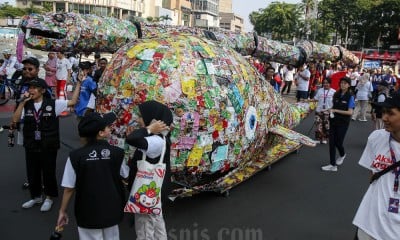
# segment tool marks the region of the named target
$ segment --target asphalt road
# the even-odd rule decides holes
[[[314,148],[302,147],[299,152],[288,156],[273,165],[271,169],[261,172],[247,181],[231,190],[228,198],[215,193],[207,193],[164,203],[164,213],[170,240],[223,240],[331,240],[352,239],[355,229],[351,222],[363,195],[368,186],[368,172],[357,164],[369,134],[372,130],[372,122],[352,122],[345,143],[348,157],[336,173],[321,172],[320,167],[328,162],[328,145],[319,145]],[[36,239],[48,239],[55,225],[61,198],[61,193],[50,212],[40,213],[39,206],[26,210],[21,208],[21,204],[29,198],[29,192],[20,188],[26,177],[24,153],[22,146],[7,148],[7,131],[0,133],[0,188],[2,192],[0,199],[0,238],[5,240]],[[79,141],[76,128],[77,122],[73,116],[61,118],[61,135],[63,144],[59,152],[57,163],[57,175],[60,182],[65,163],[70,147],[79,147]],[[121,239],[134,239],[135,234],[130,215],[126,215],[120,226]],[[78,239],[75,221],[71,218],[71,222],[63,233],[63,239]],[[311,129],[313,114],[301,124],[296,130],[305,134]],[[10,113],[1,113],[0,124],[8,124]],[[71,203],[69,213],[73,216]]]

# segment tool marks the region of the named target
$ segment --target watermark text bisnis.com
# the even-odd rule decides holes
[[[263,234],[262,230],[258,228],[236,227],[232,228],[228,227],[222,227],[217,230],[217,232],[212,232],[206,228],[200,228],[198,224],[194,223],[193,225],[186,228],[172,228],[168,229],[168,239],[171,240],[263,240]]]

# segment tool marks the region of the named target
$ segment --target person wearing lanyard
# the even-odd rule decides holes
[[[330,164],[322,167],[321,169],[324,171],[337,171],[337,165],[341,165],[346,157],[345,150],[343,146],[344,139],[348,128],[355,104],[354,97],[351,91],[350,92],[351,79],[347,77],[340,78],[340,89],[334,94],[333,99],[333,106],[330,110],[330,119],[329,140],[329,144]],[[340,156],[336,160],[336,148],[338,149]]]
[[[58,196],[56,176],[56,164],[57,152],[60,146],[59,135],[59,115],[68,108],[76,105],[80,90],[80,80],[78,83],[71,100],[56,100],[49,98],[43,96],[48,87],[46,83],[43,79],[37,78],[29,82],[29,90],[25,94],[23,99],[12,116],[12,121],[11,125],[15,126],[23,117],[24,121],[23,134],[23,143],[25,150],[26,166],[31,199],[23,204],[21,208],[30,208],[43,202],[41,209],[42,212],[49,211],[53,203],[52,198]],[[45,196],[45,200],[42,199],[42,191]]]
[[[330,87],[331,80],[328,78],[323,81],[323,88],[320,88],[315,95],[314,100],[318,101],[316,110],[315,121],[316,130],[315,133],[315,137],[317,141],[323,144],[327,144],[327,142],[329,135],[329,116],[330,114],[329,109],[332,108],[333,102],[332,103],[333,96],[336,91]]]
[[[400,221],[399,204],[400,200],[399,181],[400,169],[398,168],[384,174],[378,179],[371,183],[361,202],[352,224],[358,227],[357,233],[358,239],[362,240],[367,239],[386,240],[399,239],[400,233]],[[394,94],[391,96],[387,97],[385,101],[376,104],[383,108],[382,115],[382,119],[384,123],[384,129],[375,130],[368,138],[367,144],[358,163],[369,170],[374,174],[383,170],[400,160],[400,94]]]

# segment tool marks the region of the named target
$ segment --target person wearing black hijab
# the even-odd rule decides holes
[[[131,186],[136,175],[137,167],[136,162],[142,159],[143,150],[146,152],[146,161],[153,164],[159,163],[164,144],[163,136],[165,137],[166,147],[164,157],[164,161],[166,164],[166,172],[161,193],[165,190],[165,187],[170,180],[170,175],[169,171],[170,167],[170,149],[171,143],[170,139],[169,128],[173,121],[172,113],[168,107],[156,101],[152,100],[143,103],[138,106],[139,110],[137,121],[140,127],[130,132],[128,129],[126,140],[127,143],[137,148],[129,164],[131,170],[130,175],[130,184]],[[158,215],[146,214],[135,214],[135,227],[137,238],[137,240],[148,239],[149,234],[154,236],[150,239],[167,240],[167,235],[164,220],[162,214]]]

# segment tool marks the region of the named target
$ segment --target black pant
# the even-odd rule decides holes
[[[30,193],[32,198],[40,197],[42,194],[42,188],[45,195],[52,197],[58,197],[58,192],[56,176],[56,168],[57,150],[48,150],[40,152],[29,151],[28,149],[25,149],[26,159],[26,166],[29,185]]]
[[[348,125],[342,125],[338,126],[330,124],[329,135],[329,146],[330,160],[330,164],[334,166],[336,165],[336,148],[337,148],[341,157],[345,155],[345,148],[344,150],[343,144],[346,133],[348,129]]]
[[[287,87],[287,93],[288,95],[291,89],[292,81],[285,81],[285,84],[283,88],[281,93],[283,94]]]

